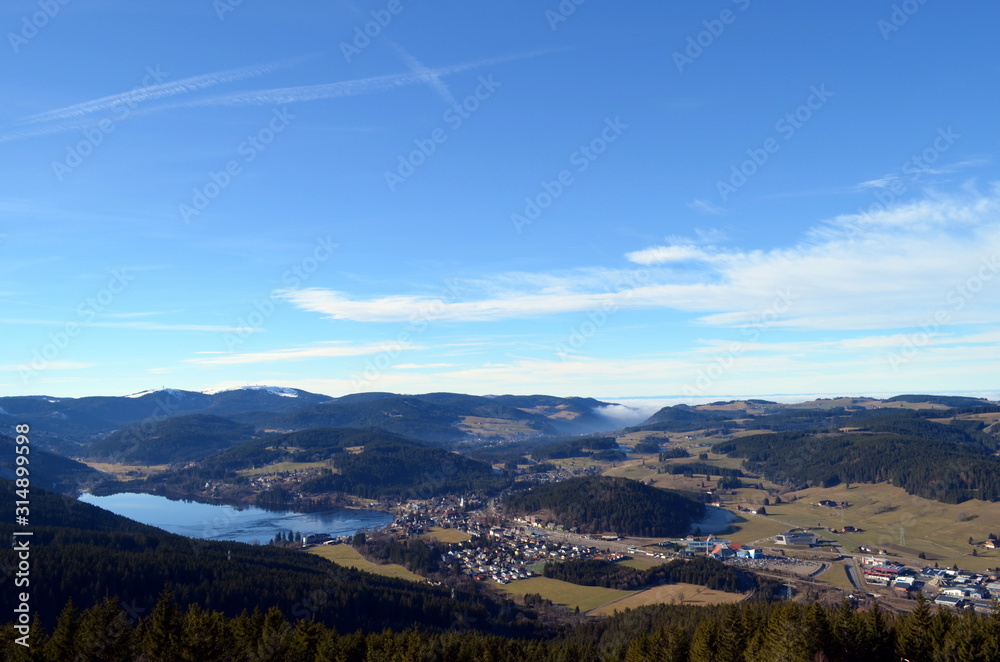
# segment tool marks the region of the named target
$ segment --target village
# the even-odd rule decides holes
[[[425,501],[411,501],[394,508],[395,519],[383,531],[397,539],[436,537],[435,533],[452,532],[450,549],[441,555],[443,566],[479,581],[504,584],[540,575],[546,562],[587,559],[616,562],[638,557],[661,560],[707,556],[725,563],[758,569],[780,569],[802,576],[813,576],[822,564],[799,559],[793,552],[822,548],[823,542],[815,532],[803,529],[789,530],[770,539],[771,550],[759,545],[747,545],[714,536],[694,536],[665,540],[641,547],[613,533],[596,536],[582,535],[558,525],[532,517],[505,518],[496,511],[493,502],[449,495]],[[856,555],[847,555],[859,564],[862,579],[857,589],[891,589],[891,594],[882,597],[913,598],[919,593],[941,606],[991,613],[996,599],[1000,599],[1000,575],[952,568],[944,569],[903,564],[862,546]],[[333,539],[323,534],[314,534],[303,539],[303,545],[350,543],[350,538]],[[868,592],[864,597],[875,598],[877,594]]]

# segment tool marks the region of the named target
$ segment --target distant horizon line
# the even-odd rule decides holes
[[[33,398],[80,399],[90,397],[139,397],[143,395],[171,391],[179,391],[212,395],[225,392],[244,390],[294,390],[335,399],[368,393],[387,393],[403,396],[416,396],[434,393],[450,393],[480,397],[521,396],[543,396],[569,398],[589,398],[614,404],[631,401],[670,401],[679,404],[707,404],[721,400],[740,401],[770,399],[783,404],[824,399],[863,398],[882,400],[903,395],[919,395],[953,397],[967,397],[981,399],[991,402],[1000,402],[1000,388],[996,391],[945,391],[923,392],[918,391],[902,392],[869,392],[850,394],[839,392],[814,392],[790,393],[687,395],[682,394],[602,396],[586,395],[556,395],[539,391],[528,393],[493,393],[481,394],[456,391],[434,391],[408,393],[389,391],[361,391],[335,395],[305,390],[298,387],[269,384],[249,384],[241,387],[210,388],[201,390],[164,386],[158,389],[148,389],[126,394],[110,395],[103,393],[75,396],[60,396],[42,393],[29,395],[0,395],[0,398],[28,397]]]

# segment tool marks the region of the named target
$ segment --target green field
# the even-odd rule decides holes
[[[963,568],[983,570],[1000,565],[1000,551],[977,549],[977,556],[973,557],[969,539],[982,543],[989,533],[1000,533],[1000,503],[970,501],[960,504],[946,504],[910,495],[900,488],[885,484],[857,484],[847,489],[844,485],[828,488],[809,488],[784,497],[784,503],[767,507],[768,518],[797,526],[840,528],[848,525],[863,529],[862,533],[836,534],[823,533],[823,537],[837,540],[848,550],[864,545],[897,553],[901,558],[914,560],[918,553],[924,552],[928,563],[936,562],[942,566],[958,565]],[[849,502],[850,506],[844,510],[826,508],[816,505],[820,499]],[[799,498],[793,502],[788,502],[793,495]]]
[[[399,565],[391,564],[377,565],[365,559],[353,548],[344,544],[336,545],[320,545],[309,549],[308,552],[317,555],[341,566],[353,568],[383,576],[422,582],[427,580]]]
[[[725,538],[742,543],[749,543],[776,535],[788,530],[789,526],[766,517],[752,515],[747,513],[738,513],[738,520],[731,524],[731,532],[724,534]],[[768,508],[768,513],[772,509]]]
[[[845,590],[849,592],[854,592],[855,588],[851,583],[846,573],[846,567],[849,562],[838,562],[831,564],[830,568],[816,577],[816,581],[828,584]]]
[[[626,591],[596,587],[581,586],[559,580],[543,577],[534,577],[499,586],[502,590],[510,594],[521,596],[531,593],[538,593],[544,598],[573,609],[578,607],[582,612],[586,612],[616,600],[627,597],[636,593],[635,591]]]
[[[642,556],[644,557],[634,557],[630,559],[619,562],[619,565],[630,567],[640,570],[646,570],[669,562],[669,560],[661,559],[655,559]]]

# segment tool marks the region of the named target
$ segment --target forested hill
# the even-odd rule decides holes
[[[80,483],[100,480],[102,476],[99,472],[82,463],[51,453],[36,447],[31,449],[30,454],[31,477],[33,484],[58,492],[70,492],[75,490]],[[0,478],[15,479],[17,447],[14,439],[0,434]]]
[[[304,479],[295,490],[307,495],[332,492],[341,492],[366,497],[423,498],[447,492],[495,494],[510,484],[511,479],[506,473],[495,471],[491,465],[437,447],[407,439],[381,430],[333,429],[316,429],[263,437],[215,453],[194,464],[155,475],[145,480],[122,483],[107,482],[99,487],[100,492],[129,491],[147,491],[175,494],[195,494],[206,481],[224,481],[238,486],[246,484],[248,479],[240,471],[283,462],[308,466],[312,463],[322,463],[324,467],[312,469],[313,475]],[[271,494],[274,503],[283,502],[279,495]]]
[[[890,482],[912,494],[948,503],[957,503],[970,499],[1000,501],[1000,458],[959,429],[953,428],[939,438],[882,431],[877,432],[831,433],[787,432],[743,437],[718,444],[713,448],[716,452],[746,459],[745,468],[749,473],[757,473],[776,483],[793,488],[812,486],[828,487],[843,482],[867,483]],[[883,430],[892,428],[891,422],[874,422],[871,427]],[[935,424],[919,420],[917,427],[927,432]]]
[[[932,404],[941,405],[951,408],[968,408],[993,405],[996,404],[986,399],[961,396],[954,396],[932,395],[922,394],[918,395],[912,394],[904,394],[885,399],[886,403],[902,402],[922,404]]]
[[[196,460],[250,438],[254,435],[255,428],[250,425],[237,423],[222,417],[204,414],[195,414],[170,418],[155,422],[145,428],[125,428],[80,451],[88,457],[127,464],[160,464]]]
[[[328,471],[325,475],[303,483],[302,490],[306,493],[334,491],[355,494],[368,498],[388,496],[407,499],[421,499],[447,492],[458,493],[479,492],[493,495],[511,482],[505,474],[495,472],[491,466],[452,452],[402,441],[391,442],[381,441],[367,444],[359,453],[339,453],[332,459],[336,472]]]
[[[90,505],[36,489],[31,490],[31,609],[51,628],[69,598],[80,609],[92,607],[107,596],[118,596],[137,616],[149,615],[164,587],[171,587],[180,606],[196,605],[232,616],[276,607],[285,618],[313,620],[343,632],[401,630],[418,623],[427,630],[442,631],[454,626],[459,616],[472,628],[524,636],[536,632],[533,614],[506,601],[490,597],[473,584],[451,588],[387,578],[338,566],[317,556],[293,550],[231,542],[201,541],[175,535],[122,518]],[[0,550],[0,567],[16,568],[17,552],[8,545]],[[0,499],[11,505],[16,499],[12,482],[0,479]],[[13,613],[15,593],[12,585],[0,602],[5,614]],[[0,523],[0,537],[10,541],[13,530],[10,516]],[[117,650],[114,657],[91,657],[85,659],[137,660]],[[219,634],[214,631],[201,633],[206,638]]]
[[[662,537],[682,535],[688,531],[692,522],[701,518],[704,513],[704,505],[691,496],[657,488],[625,478],[598,476],[568,479],[557,483],[541,485],[509,493],[504,500],[504,506],[508,513],[526,515],[540,514],[545,518],[568,527],[577,528],[582,532],[595,534],[613,532],[625,535],[649,537]]]

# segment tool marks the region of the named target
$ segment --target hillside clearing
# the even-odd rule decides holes
[[[307,551],[342,566],[353,568],[378,575],[420,582],[426,581],[426,579],[397,564],[391,564],[377,565],[365,559],[353,548],[344,544],[335,545],[321,545],[311,548]]]
[[[679,583],[668,585],[659,586],[635,592],[623,598],[596,608],[588,613],[594,615],[612,615],[617,611],[621,611],[647,605],[666,603],[698,606],[735,603],[744,600],[748,595],[739,593],[731,593],[713,590],[697,585]]]

